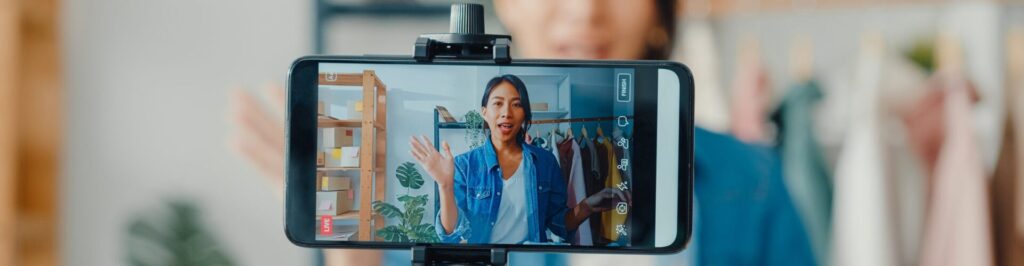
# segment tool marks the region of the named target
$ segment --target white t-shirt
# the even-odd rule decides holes
[[[503,181],[503,189],[499,196],[501,196],[497,217],[494,225],[492,229],[491,239],[491,243],[500,244],[518,244],[527,240],[528,230],[527,221],[526,190],[524,176],[524,164],[522,160],[517,169],[508,180]]]

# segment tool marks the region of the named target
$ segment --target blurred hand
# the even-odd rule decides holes
[[[583,204],[587,206],[591,212],[602,212],[610,210],[614,208],[613,203],[616,198],[631,205],[631,199],[630,194],[616,188],[606,188],[588,197],[583,200]]]
[[[285,162],[284,153],[285,140],[284,135],[284,118],[286,102],[285,90],[281,86],[271,85],[261,91],[270,104],[266,105],[248,90],[240,89],[234,89],[229,99],[229,116],[232,123],[237,128],[229,137],[229,143],[231,147],[258,168],[262,174],[266,176],[275,190],[275,195],[283,201],[284,167]],[[354,250],[324,249],[325,265],[381,265],[381,252],[373,250]]]
[[[230,146],[258,169],[270,182],[277,197],[283,200],[284,168],[284,148],[285,144],[284,135],[285,92],[282,87],[275,85],[270,85],[261,90],[267,100],[262,101],[247,89],[234,89],[229,98],[229,113],[230,120],[237,129],[227,138]]]
[[[410,142],[411,148],[410,153],[420,165],[437,183],[442,188],[451,188],[453,184],[454,168],[453,156],[448,143],[445,141],[441,143],[446,153],[441,153],[434,148],[433,143],[424,136],[420,136],[420,138],[414,137],[410,137]]]

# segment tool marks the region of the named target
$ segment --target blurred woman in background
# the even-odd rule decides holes
[[[660,257],[658,262],[676,264],[775,265],[814,265],[806,235],[784,185],[778,156],[770,148],[747,145],[731,137],[696,128],[694,137],[696,206],[694,236],[684,253],[692,253],[691,258],[681,259],[677,256]],[[493,4],[498,17],[515,41],[514,49],[524,58],[573,59],[668,60],[675,43],[678,3],[672,0],[619,1],[615,0],[494,0]],[[253,102],[251,96],[240,92],[234,100],[239,102],[232,111],[236,120],[244,129],[236,140],[246,156],[270,176],[279,190],[283,190],[283,124],[268,117],[268,111]],[[384,257],[380,251],[354,250],[324,250],[326,265],[373,265],[388,264],[407,265],[410,260],[408,251],[390,252]],[[283,113],[284,92],[277,88],[273,93],[281,103],[274,105]],[[565,264],[563,257],[556,257],[554,264]]]

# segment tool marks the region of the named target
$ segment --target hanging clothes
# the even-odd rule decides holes
[[[594,142],[586,136],[580,137],[580,148],[583,171],[583,177],[585,185],[585,196],[593,195],[602,189],[604,185],[600,181],[598,169],[599,165],[598,162],[597,149]],[[607,241],[602,241],[603,237],[603,225],[600,213],[594,213],[588,219],[591,226],[591,238],[595,245],[603,244]]]
[[[996,265],[1024,265],[1024,169],[1019,168],[1024,165],[1024,76],[1024,29],[1011,30],[1007,40],[1007,56],[1008,62],[1004,98],[1004,108],[1006,115],[1004,121],[1003,140],[991,186],[992,196],[992,212],[996,257]]]
[[[892,222],[889,220],[892,201],[889,194],[889,175],[885,168],[886,156],[884,143],[881,135],[879,92],[884,51],[879,39],[879,43],[865,43],[861,50],[860,61],[857,65],[856,87],[852,94],[850,123],[835,169],[832,227],[833,244],[831,253],[832,263],[839,266],[852,265],[897,265],[896,238],[893,234]]]
[[[971,106],[970,91],[964,78],[955,71],[944,72],[943,81],[947,83],[947,95],[945,101],[945,136],[936,165],[934,181],[921,254],[921,265],[992,265],[993,262],[987,185],[982,159],[972,129]]]
[[[579,152],[574,150],[572,144],[576,142],[570,137],[565,137],[562,141],[558,142],[555,147],[558,151],[558,156],[557,156],[563,176],[568,184],[567,188],[572,189],[571,182],[574,168],[573,164],[573,160],[579,156]],[[568,197],[570,198],[569,202],[573,202],[571,199],[575,197],[572,193],[568,193]],[[576,149],[578,151],[578,144]]]
[[[903,120],[907,128],[908,140],[918,156],[922,159],[928,179],[928,184],[934,183],[931,179],[934,175],[933,171],[936,167],[940,150],[945,137],[944,122],[945,115],[943,111],[947,91],[941,88],[944,87],[933,79],[929,83],[928,87],[933,88],[903,114]],[[930,188],[926,194],[931,195]]]
[[[556,135],[552,132],[550,132],[548,138],[547,143],[548,147],[553,154],[556,159],[560,158],[559,155],[559,151],[556,140]],[[563,165],[560,160],[556,160],[556,163],[558,163],[560,168]]]
[[[560,151],[561,159],[568,158],[568,162],[563,164],[563,170],[569,170],[565,177],[568,177],[568,198],[567,202],[569,208],[575,208],[582,200],[586,198],[586,189],[583,174],[583,169],[580,148],[573,138],[566,138],[557,145]],[[593,245],[590,220],[588,219],[579,225],[574,242],[573,243],[586,246]]]
[[[718,132],[727,132],[729,125],[729,111],[719,78],[717,53],[711,23],[704,19],[692,19],[684,23],[683,38],[682,51],[675,54],[681,54],[683,58],[682,62],[686,62],[692,71],[696,85],[694,89],[694,119],[696,124],[705,128]]]
[[[832,179],[830,171],[817,141],[812,120],[817,104],[822,98],[822,91],[817,82],[812,80],[788,89],[778,110],[771,116],[778,128],[778,145],[781,152],[786,186],[807,230],[818,264],[828,264],[831,240],[831,219]]]
[[[614,147],[610,138],[604,137],[600,139],[600,143],[605,151],[607,162],[605,167],[607,167],[606,172],[607,175],[605,179],[604,188],[617,188],[618,184],[622,182],[621,176],[616,166],[618,161]],[[604,237],[611,242],[618,241],[620,236],[616,229],[617,226],[625,226],[626,220],[628,213],[619,213],[615,206],[623,201],[617,198],[611,202],[613,209],[602,213],[602,218],[605,228]]]
[[[769,141],[769,130],[765,120],[768,116],[766,113],[769,108],[769,100],[773,97],[768,84],[766,71],[761,65],[740,65],[734,81],[731,100],[731,107],[730,129],[734,137],[749,143],[763,143]]]
[[[698,127],[694,129],[694,192],[700,207],[695,223],[699,225],[694,238],[697,249],[695,256],[698,265],[816,265],[804,228],[787,192],[782,175],[781,163],[777,154],[773,149],[747,144],[728,136],[711,132]]]
[[[890,200],[888,216],[893,233],[897,265],[914,265],[919,263],[919,252],[924,224],[926,204],[925,193],[927,185],[925,171],[921,159],[914,151],[908,138],[908,129],[901,116],[902,111],[923,96],[931,89],[923,86],[927,79],[927,72],[904,57],[888,55],[884,57],[881,69],[881,82],[878,93],[880,116],[879,123],[882,139],[885,144],[886,161],[884,163],[888,176],[886,184],[889,188],[887,193]]]
[[[994,228],[994,237],[996,249],[996,261],[998,265],[1024,265],[1024,237],[1018,229],[1017,221],[1022,203],[1020,199],[1021,195],[1024,191],[1020,188],[1024,182],[1024,174],[1019,167],[1024,164],[1023,141],[1021,133],[1024,133],[1019,127],[1019,118],[1022,114],[1012,109],[1020,109],[1019,107],[1007,106],[1009,110],[1004,120],[1003,140],[991,186],[992,196],[992,216]]]

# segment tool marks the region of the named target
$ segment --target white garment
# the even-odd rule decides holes
[[[524,163],[522,160],[516,170],[510,178],[502,182],[503,188],[500,194],[501,198],[495,224],[492,230],[491,239],[490,243],[501,244],[518,244],[527,240],[528,230],[527,221],[526,190],[524,176]]]
[[[724,132],[728,131],[730,115],[723,88],[719,80],[717,52],[711,25],[707,19],[693,19],[685,22],[682,50],[679,54],[683,57],[681,61],[689,65],[694,77],[695,86],[694,91],[694,118],[697,125],[713,131]]]
[[[579,202],[586,198],[586,188],[583,173],[580,147],[575,140],[570,139],[568,140],[571,144],[573,155],[569,167],[570,167],[569,180],[569,185],[572,186],[573,195],[573,200],[569,201],[568,207],[575,208]],[[591,227],[588,218],[580,224],[577,231],[578,244],[588,246],[593,245]]]
[[[558,149],[558,142],[556,142],[556,133],[555,135],[552,131],[548,140],[548,145],[551,149],[551,151],[553,154],[555,158],[555,162],[560,166],[558,167],[564,167],[562,166],[561,166],[559,150]]]
[[[864,45],[860,58],[862,61],[858,64],[855,90],[852,94],[850,125],[835,169],[833,204],[833,244],[832,256],[833,264],[838,266],[853,265],[873,265],[884,266],[897,264],[896,238],[893,234],[889,219],[892,202],[889,195],[888,174],[886,168],[885,148],[881,133],[879,91],[884,51],[881,43]]]

